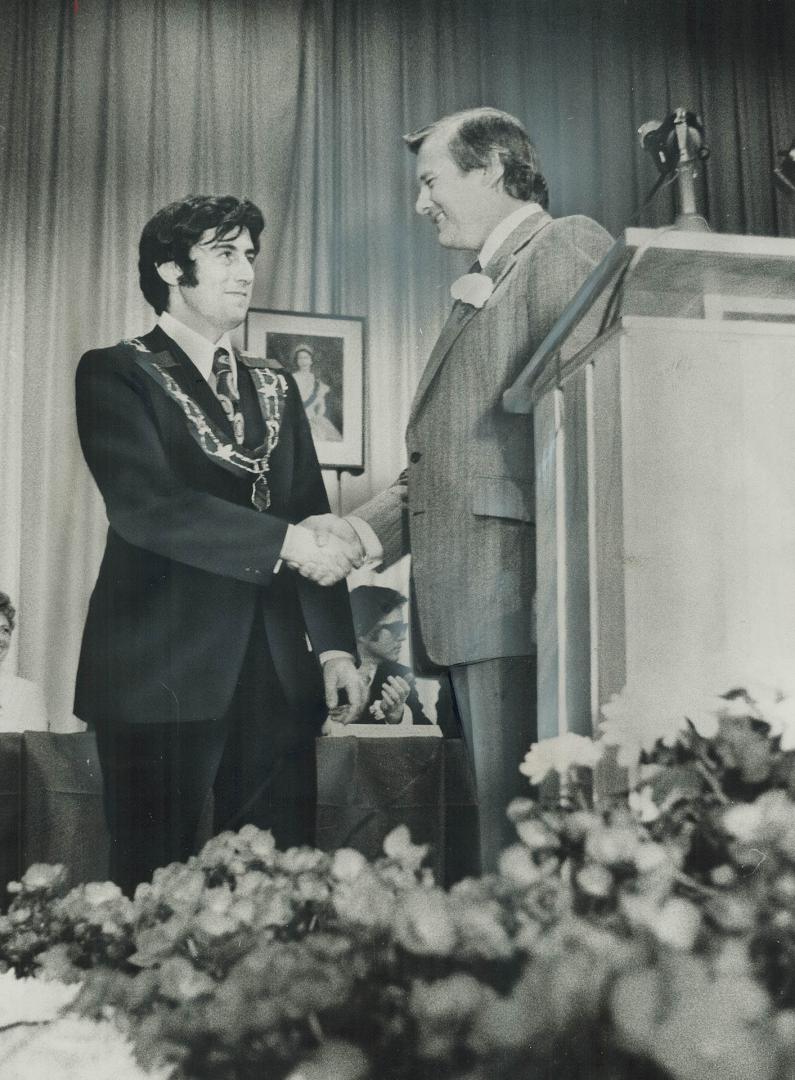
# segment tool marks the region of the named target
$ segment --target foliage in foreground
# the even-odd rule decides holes
[[[500,873],[441,890],[422,867],[424,853],[401,828],[387,838],[384,857],[371,864],[355,851],[276,850],[269,834],[251,828],[214,838],[195,859],[161,869],[128,900],[111,884],[90,884],[68,891],[62,868],[33,866],[18,885],[8,915],[0,919],[0,958],[17,973],[83,984],[71,1008],[92,1020],[110,1017],[131,1038],[145,1067],[173,1066],[176,1076],[200,1080],[521,1080],[551,1076],[559,1080],[751,1080],[791,1080],[795,1071],[795,707],[781,694],[739,690],[696,706],[653,707],[626,694],[608,706],[601,744],[570,735],[533,746],[521,768],[547,797],[515,801],[510,809],[518,841],[501,855]],[[633,782],[628,796],[591,802],[592,776],[612,744]]]

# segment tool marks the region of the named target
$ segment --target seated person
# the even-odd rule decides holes
[[[435,706],[435,721],[429,717],[418,695],[414,675],[410,668],[397,662],[406,634],[404,610],[407,599],[396,590],[378,586],[361,586],[352,590],[350,596],[361,661],[360,672],[370,688],[364,712],[355,723],[394,723],[437,724],[446,738],[461,738],[461,726],[453,698],[449,677],[445,676],[437,682],[438,694]],[[437,680],[425,679],[429,684]]]
[[[404,608],[407,598],[394,589],[378,586],[359,586],[351,591],[350,598],[361,663],[360,673],[369,689],[364,710],[354,723],[382,723],[397,724],[402,722],[427,725],[432,723],[424,711],[417,692],[413,673],[408,667],[398,662],[407,631]]]
[[[46,710],[43,695],[39,686],[31,681],[4,671],[4,665],[10,650],[11,641],[14,628],[16,611],[7,594],[0,592],[0,732],[20,732],[28,730],[48,730]]]

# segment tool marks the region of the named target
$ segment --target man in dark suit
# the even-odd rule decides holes
[[[305,413],[294,380],[277,363],[240,354],[228,334],[244,320],[249,306],[263,217],[255,205],[229,196],[192,196],[164,208],[146,225],[141,236],[139,266],[141,289],[159,317],[150,334],[83,355],[76,376],[78,433],[86,460],[104,499],[109,522],[106,550],[88,611],[77,677],[75,713],[96,730],[111,840],[112,875],[129,893],[158,866],[191,854],[201,813],[211,788],[215,797],[215,831],[249,823],[272,828],[280,846],[312,841],[314,804],[313,741],[327,707],[345,721],[360,707],[361,685],[353,660],[355,644],[346,585],[321,588],[351,569],[350,553],[333,539],[321,546],[300,521],[329,508]],[[349,704],[338,701],[344,687]]]
[[[357,531],[367,555],[388,565],[410,550],[412,557],[412,638],[414,671],[448,669],[475,772],[480,806],[480,843],[484,870],[495,870],[500,849],[513,838],[504,807],[524,786],[517,767],[536,734],[536,686],[533,636],[535,579],[534,485],[535,454],[532,422],[502,409],[502,394],[515,381],[570,300],[610,247],[610,235],[594,221],[581,215],[554,219],[547,213],[548,192],[535,149],[518,119],[494,109],[481,107],[452,115],[405,137],[417,160],[417,212],[431,220],[441,246],[478,254],[476,265],[451,288],[455,303],[421,377],[406,429],[408,468],[393,485],[341,523],[336,517],[308,523],[350,539]],[[574,353],[596,334],[600,312],[593,309],[566,342],[567,353]]]

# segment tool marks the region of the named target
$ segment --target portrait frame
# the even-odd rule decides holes
[[[364,465],[365,321],[363,317],[255,308],[250,308],[245,322],[244,347],[249,355],[278,360],[295,378],[312,431],[313,440],[321,468],[341,471],[362,472]]]

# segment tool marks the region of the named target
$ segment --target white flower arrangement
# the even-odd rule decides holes
[[[532,745],[519,767],[519,771],[528,778],[533,785],[540,785],[551,771],[557,772],[559,776],[564,776],[569,769],[581,767],[593,768],[601,758],[603,750],[602,745],[590,738],[569,732]]]
[[[601,708],[604,719],[600,725],[601,741],[606,745],[616,746],[618,750],[617,760],[619,765],[630,768],[638,765],[642,754],[651,752],[659,741],[666,747],[672,747],[690,722],[700,736],[707,739],[714,738],[718,731],[722,700],[715,694],[684,691],[680,693],[674,692],[669,688],[637,687],[627,686]]]

